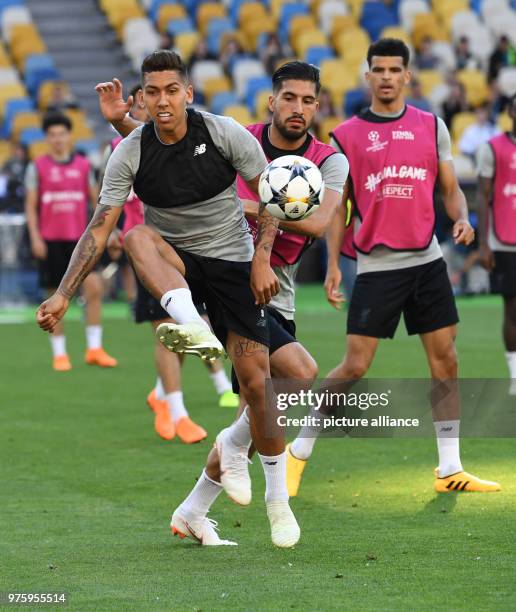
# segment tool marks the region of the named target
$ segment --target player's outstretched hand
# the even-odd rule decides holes
[[[255,299],[255,304],[260,305],[264,305],[269,303],[273,296],[279,292],[279,281],[276,275],[268,263],[259,263],[257,260],[253,260],[251,271],[251,286]]]
[[[97,84],[95,88],[99,96],[100,109],[103,116],[108,122],[113,122],[122,121],[130,110],[133,104],[133,96],[129,96],[126,102],[124,101],[123,94],[123,87],[121,81],[114,77],[112,82],[106,82]]]
[[[488,271],[492,271],[495,266],[495,260],[493,251],[486,245],[486,246],[480,248],[479,257],[480,264]]]
[[[55,328],[57,324],[64,316],[69,305],[69,300],[59,293],[55,293],[48,299],[41,304],[36,313],[36,320],[39,326],[45,331],[52,332]]]
[[[473,228],[468,221],[460,220],[454,224],[453,229],[453,235],[454,243],[458,245],[459,244],[469,245],[474,239],[475,233]]]
[[[331,306],[338,310],[342,309],[342,305],[345,301],[343,294],[340,290],[340,286],[342,278],[341,270],[336,266],[335,268],[328,268],[324,284],[327,300]]]

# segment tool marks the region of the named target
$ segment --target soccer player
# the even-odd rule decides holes
[[[481,263],[491,274],[491,290],[502,295],[504,304],[503,338],[511,381],[510,394],[516,396],[516,93],[509,101],[509,115],[513,122],[512,131],[494,137],[480,148],[478,159],[479,191],[479,234]]]
[[[267,437],[265,379],[269,376],[268,331],[264,307],[278,291],[278,281],[270,266],[270,254],[278,223],[265,211],[261,211],[258,221],[259,233],[254,251],[241,205],[236,195],[236,177],[239,173],[256,193],[260,175],[268,162],[255,138],[233,120],[186,108],[193,101],[193,92],[184,63],[176,53],[162,50],[147,56],[142,65],[143,99],[152,121],[134,130],[116,149],[108,162],[103,187],[94,217],[79,242],[57,292],[41,305],[36,315],[41,329],[52,331],[66,311],[71,297],[100,256],[132,187],[145,206],[145,226],[136,226],[126,237],[126,249],[139,279],[177,323],[158,327],[158,336],[167,347],[208,359],[223,356],[225,345],[250,408],[248,412],[253,440],[261,460],[266,480],[266,503],[273,544],[291,548],[300,538],[300,529],[288,503],[284,438],[281,433]],[[212,525],[206,518],[200,527],[200,538],[219,539]],[[210,321],[219,340],[195,309],[194,302],[205,302]]]
[[[50,154],[41,156],[28,166],[25,177],[26,195],[25,208],[32,252],[40,263],[40,283],[51,294],[55,291],[67,267],[73,251],[88,222],[89,205],[95,206],[98,196],[95,179],[89,161],[84,157],[73,152],[72,123],[66,115],[53,113],[46,116],[42,122]],[[102,282],[97,273],[93,272],[84,279],[83,290],[85,301],[87,351],[85,355],[86,364],[104,367],[115,367],[118,361],[106,353],[102,347],[101,309],[102,305]],[[59,322],[54,328],[50,338],[53,356],[52,366],[55,371],[69,371],[72,366],[66,350],[66,342],[63,323]]]
[[[327,375],[328,380],[355,381],[365,375],[373,360],[380,338],[393,338],[402,312],[408,333],[419,335],[425,351],[433,381],[447,381],[452,391],[457,372],[455,341],[458,316],[444,261],[434,231],[434,183],[439,182],[446,212],[453,221],[453,236],[456,244],[470,244],[474,236],[468,217],[467,204],[454,172],[449,134],[443,122],[433,115],[405,104],[404,89],[410,81],[409,50],[401,40],[383,38],[370,46],[367,57],[369,69],[366,75],[372,94],[372,105],[357,116],[339,125],[333,133],[333,143],[349,157],[350,177],[344,196],[350,195],[357,211],[353,242],[358,257],[357,276],[348,311],[346,353],[342,362]],[[439,458],[434,485],[437,492],[462,491],[495,491],[501,489],[497,483],[483,480],[463,471],[459,450],[459,406],[457,396],[451,393],[446,404],[434,401],[432,406]],[[330,229],[328,238],[329,268],[325,286],[329,302],[337,306],[342,300],[338,293],[341,276],[338,262],[345,226],[344,211],[340,211]],[[290,496],[296,495],[303,471],[320,429],[308,427],[302,429],[291,445],[288,478]]]

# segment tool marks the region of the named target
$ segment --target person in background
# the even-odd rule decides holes
[[[420,49],[416,54],[414,62],[418,70],[432,70],[437,68],[439,63],[439,59],[433,52],[432,48],[433,44],[433,40],[429,35],[423,38]]]
[[[414,78],[410,85],[410,89],[411,95],[407,98],[406,103],[419,109],[427,112],[431,112],[431,107],[428,99],[424,96],[422,88],[421,82]]]
[[[499,130],[492,121],[490,115],[490,109],[488,104],[483,104],[476,109],[476,121],[465,129],[459,141],[459,149],[463,154],[474,158],[480,146],[488,141],[494,136],[498,134]]]
[[[451,128],[452,120],[455,115],[462,112],[466,112],[470,110],[467,100],[465,86],[457,80],[453,79],[449,82],[450,91],[448,96],[442,105],[442,115],[445,123],[448,128]]]

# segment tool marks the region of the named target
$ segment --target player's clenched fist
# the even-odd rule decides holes
[[[41,304],[36,313],[36,320],[39,326],[45,331],[52,332],[58,323],[64,316],[69,305],[69,300],[59,293],[55,293],[51,297]]]

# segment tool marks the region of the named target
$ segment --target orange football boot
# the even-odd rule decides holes
[[[155,400],[154,406],[155,418],[154,425],[156,433],[162,438],[166,440],[172,440],[176,434],[176,428],[172,420],[168,406],[166,401]]]
[[[149,407],[152,411],[156,413],[159,408],[163,408],[163,405],[167,408],[167,403],[165,400],[161,400],[157,398],[155,388],[147,395],[147,403]]]
[[[207,432],[201,427],[195,423],[187,416],[178,420],[176,424],[176,433],[183,443],[187,444],[191,444],[199,442],[207,437]]]
[[[72,369],[72,366],[68,354],[63,354],[65,355],[60,355],[53,358],[52,368],[56,371],[68,371]]]
[[[89,365],[97,365],[101,367],[107,368],[116,367],[118,363],[116,359],[107,354],[103,348],[98,348],[96,349],[87,349],[85,356],[85,362]]]

